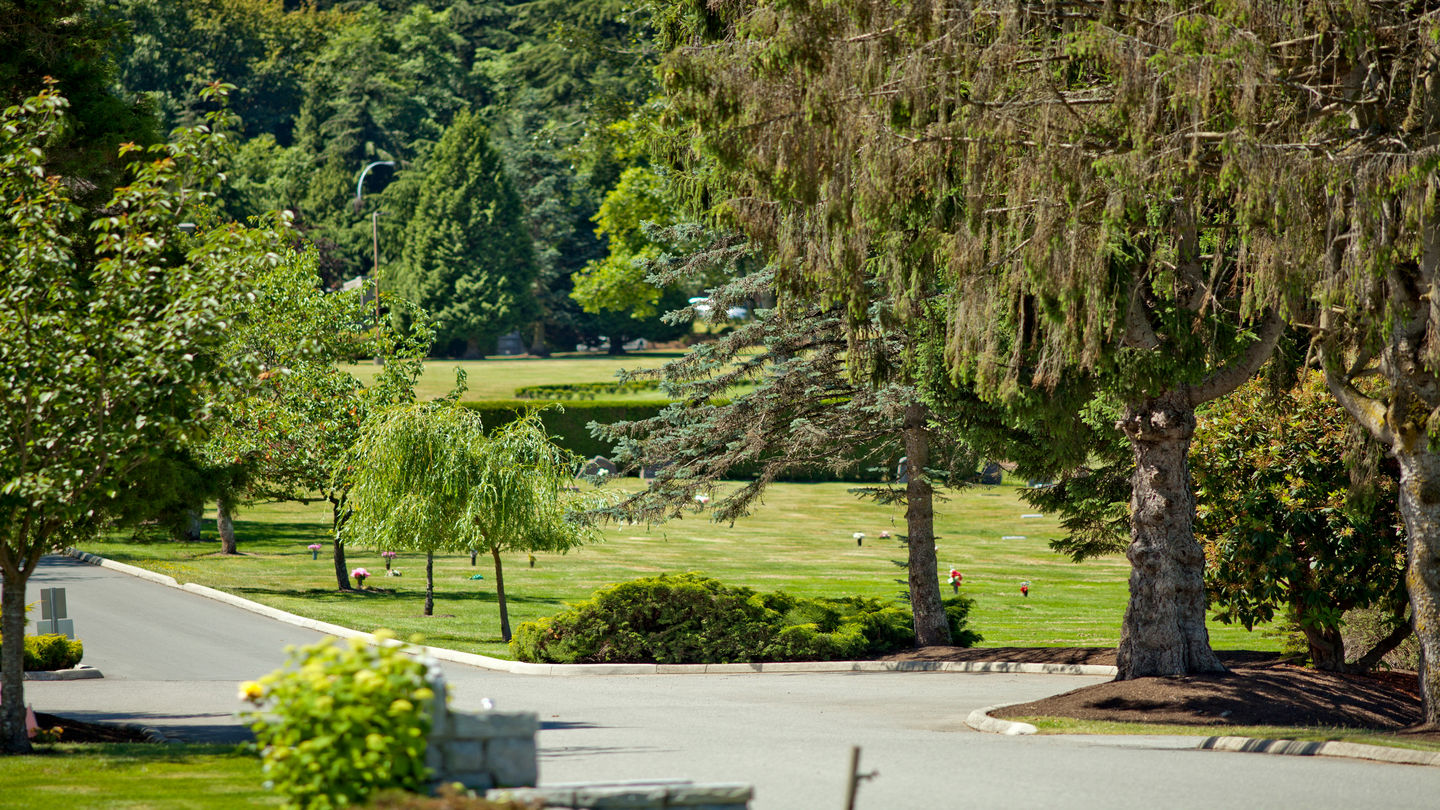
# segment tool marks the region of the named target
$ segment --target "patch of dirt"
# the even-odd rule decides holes
[[[151,742],[142,732],[128,727],[89,723],[73,719],[37,712],[36,721],[42,730],[49,731],[57,727],[62,730],[57,742],[74,743],[146,743]]]
[[[1248,651],[1216,651],[1230,673],[1112,681],[992,712],[996,717],[1050,716],[1092,720],[1205,726],[1236,725],[1329,726],[1399,732],[1419,722],[1422,712],[1416,675],[1409,672],[1377,672],[1366,675],[1327,673],[1290,663],[1275,653]],[[884,660],[985,661],[1115,665],[1114,648],[975,648],[927,647],[891,655]],[[1413,732],[1415,738],[1440,742],[1440,732]]]

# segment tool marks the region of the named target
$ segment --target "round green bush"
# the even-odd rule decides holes
[[[724,663],[812,660],[842,660],[875,657],[915,645],[911,613],[901,606],[870,598],[806,599],[779,592],[762,594],[691,572],[634,580],[597,591],[592,598],[554,616],[521,624],[512,642],[512,652],[521,661],[560,663]],[[953,598],[946,601],[946,613],[958,643],[972,644],[981,637],[965,627],[971,602]]]
[[[44,634],[24,636],[23,671],[53,671],[72,668],[79,664],[83,657],[83,642],[58,634]]]
[[[356,638],[345,644],[331,640],[292,650],[287,666],[257,680],[241,684],[240,696],[260,709],[250,714],[268,785],[284,797],[283,807],[322,810],[364,803],[374,792],[392,788],[413,791],[423,790],[429,775],[424,763],[434,693],[430,687],[426,665],[404,654],[398,646],[370,646]],[[386,630],[374,634],[383,641],[394,637]]]

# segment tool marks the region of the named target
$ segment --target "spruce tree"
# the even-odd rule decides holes
[[[414,212],[407,223],[396,284],[400,295],[421,306],[433,319],[438,347],[453,354],[483,355],[493,348],[495,338],[528,322],[535,314],[532,286],[536,271],[532,245],[523,222],[519,199],[509,182],[497,152],[490,146],[487,129],[475,114],[463,111],[456,117],[422,167],[424,175],[415,197]]]

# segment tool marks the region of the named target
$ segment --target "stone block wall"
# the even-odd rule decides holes
[[[458,782],[473,790],[483,792],[492,788],[535,786],[538,782],[538,758],[535,738],[539,728],[538,715],[532,712],[513,713],[489,711],[474,714],[454,712],[446,708],[443,691],[437,690],[425,763],[432,771],[432,784],[436,786]]]
[[[563,785],[541,788],[501,789],[488,791],[487,799],[494,801],[540,802],[547,809],[572,810],[746,810],[753,795],[753,787],[743,784],[698,784],[677,780],[673,781],[648,781],[577,785]]]

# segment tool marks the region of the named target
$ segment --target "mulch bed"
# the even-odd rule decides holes
[[[1049,716],[1093,720],[1205,726],[1238,725],[1315,726],[1345,727],[1398,733],[1419,722],[1422,712],[1415,673],[1377,672],[1366,675],[1327,673],[1295,665],[1273,653],[1246,651],[1216,651],[1230,673],[1108,682],[992,712],[997,717]],[[1115,665],[1114,648],[976,648],[928,647],[889,656],[887,660],[984,661]],[[1440,732],[1414,732],[1416,738],[1440,742]]]
[[[129,727],[89,723],[73,719],[37,712],[36,721],[41,728],[47,731],[57,727],[62,730],[57,742],[72,743],[147,743],[152,741],[144,733]]]

